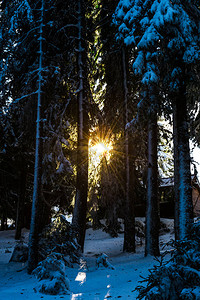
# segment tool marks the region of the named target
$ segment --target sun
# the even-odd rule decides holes
[[[96,154],[98,155],[102,155],[102,154],[107,152],[108,150],[109,152],[109,148],[103,143],[102,142],[98,143],[92,147],[94,147],[94,150],[96,150]]]
[[[100,142],[99,142],[94,145],[90,145],[89,150],[89,154],[91,162],[95,167],[100,164],[101,160],[105,157],[108,162],[110,158],[110,152],[112,148],[112,147],[111,143],[107,143],[103,141],[102,141]]]

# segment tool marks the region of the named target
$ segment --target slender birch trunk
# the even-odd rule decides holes
[[[157,116],[156,101],[153,89],[150,89],[150,111],[148,119],[148,159],[147,182],[147,192],[146,215],[146,234],[145,255],[149,255],[158,256],[159,254],[159,225],[158,202],[158,176],[157,153],[158,135],[157,120]]]
[[[125,130],[125,147],[124,151],[125,153],[125,208],[124,231],[124,241],[123,250],[129,252],[135,252],[135,222],[134,201],[134,171],[133,160],[130,159],[133,157],[133,152],[131,156],[130,149],[130,138],[128,130]],[[128,93],[127,80],[126,59],[126,55],[124,47],[122,49],[122,58],[123,76],[124,98],[124,113],[125,127],[128,122]]]
[[[189,136],[187,118],[187,112],[186,89],[185,84],[180,87],[179,92],[176,98],[176,112],[175,110],[176,115],[174,119],[175,125],[175,134],[178,136],[174,139],[178,141],[178,150],[176,154],[178,157],[178,162],[175,166],[175,174],[178,178],[178,194],[179,198],[178,205],[179,212],[178,223],[179,224],[178,229],[179,229],[178,233],[178,239],[182,240],[188,236],[191,224],[192,224],[192,215],[193,211],[192,206],[192,191],[191,184],[190,161]]]
[[[39,223],[39,207],[41,199],[41,188],[42,182],[41,184],[42,166],[42,141],[41,132],[42,128],[41,113],[41,107],[42,85],[42,70],[43,48],[43,29],[44,7],[44,0],[42,0],[41,13],[40,27],[39,32],[39,60],[38,83],[38,88],[37,109],[36,132],[35,160],[34,177],[33,199],[32,202],[32,210],[30,230],[29,239],[29,246],[28,263],[27,270],[29,274],[37,267],[38,261],[38,245]]]
[[[78,98],[78,148],[77,167],[76,192],[75,203],[72,222],[77,234],[77,240],[83,252],[84,246],[86,223],[87,202],[88,182],[88,137],[89,133],[88,128],[88,122],[86,86],[86,72],[85,70],[87,62],[85,36],[85,16],[84,1],[80,0],[78,2],[78,54],[77,58],[78,66],[79,81]]]

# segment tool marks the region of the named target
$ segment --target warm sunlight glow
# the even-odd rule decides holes
[[[90,145],[89,150],[89,154],[92,165],[94,165],[96,167],[98,166],[103,158],[106,158],[107,162],[109,162],[110,156],[110,151],[112,148],[112,147],[111,143],[107,143],[103,141],[102,141],[98,143],[92,146],[93,145]]]
[[[99,155],[100,155],[106,152],[107,151],[109,151],[109,149],[106,145],[102,143],[99,143],[93,146],[94,150],[96,150],[96,154]]]

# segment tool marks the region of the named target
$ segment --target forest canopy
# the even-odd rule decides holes
[[[16,0],[12,1],[2,0],[0,4],[0,21],[1,25],[0,38],[0,137],[0,210],[1,230],[5,230],[12,223],[16,239],[20,239],[22,227],[30,228],[29,255],[29,273],[36,267],[39,259],[38,250],[39,236],[54,217],[60,214],[72,215],[73,232],[82,251],[84,247],[85,231],[89,221],[93,228],[102,227],[114,237],[121,231],[119,218],[124,220],[124,251],[135,252],[135,216],[141,214],[146,216],[146,255],[159,255],[160,183],[163,177],[174,177],[172,206],[174,210],[176,240],[182,240],[188,236],[193,217],[191,174],[190,139],[198,146],[200,142],[199,120],[200,12],[198,1],[138,0],[79,0],[75,2],[58,0]],[[105,218],[104,226],[100,221]]]

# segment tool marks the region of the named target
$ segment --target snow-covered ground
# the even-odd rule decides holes
[[[13,300],[24,299],[29,300],[44,299],[48,300],[59,299],[74,300],[78,299],[91,300],[116,299],[136,299],[137,294],[134,290],[138,284],[142,277],[146,277],[148,273],[148,269],[152,267],[157,262],[151,257],[144,257],[144,244],[137,247],[135,254],[122,253],[123,241],[123,233],[116,238],[112,238],[106,233],[100,230],[93,231],[91,228],[87,230],[86,237],[84,257],[82,267],[66,268],[66,274],[70,281],[70,295],[64,295],[52,296],[36,293],[34,289],[38,282],[36,278],[27,274],[26,269],[26,264],[22,263],[8,263],[15,243],[14,236],[14,231],[10,231],[0,232],[0,300]],[[115,269],[96,268],[96,257],[102,253],[106,253],[109,258],[109,262],[113,265]],[[171,230],[161,235],[160,240],[161,247],[173,237],[173,220],[163,220]],[[28,231],[23,231],[26,242],[28,239]]]

